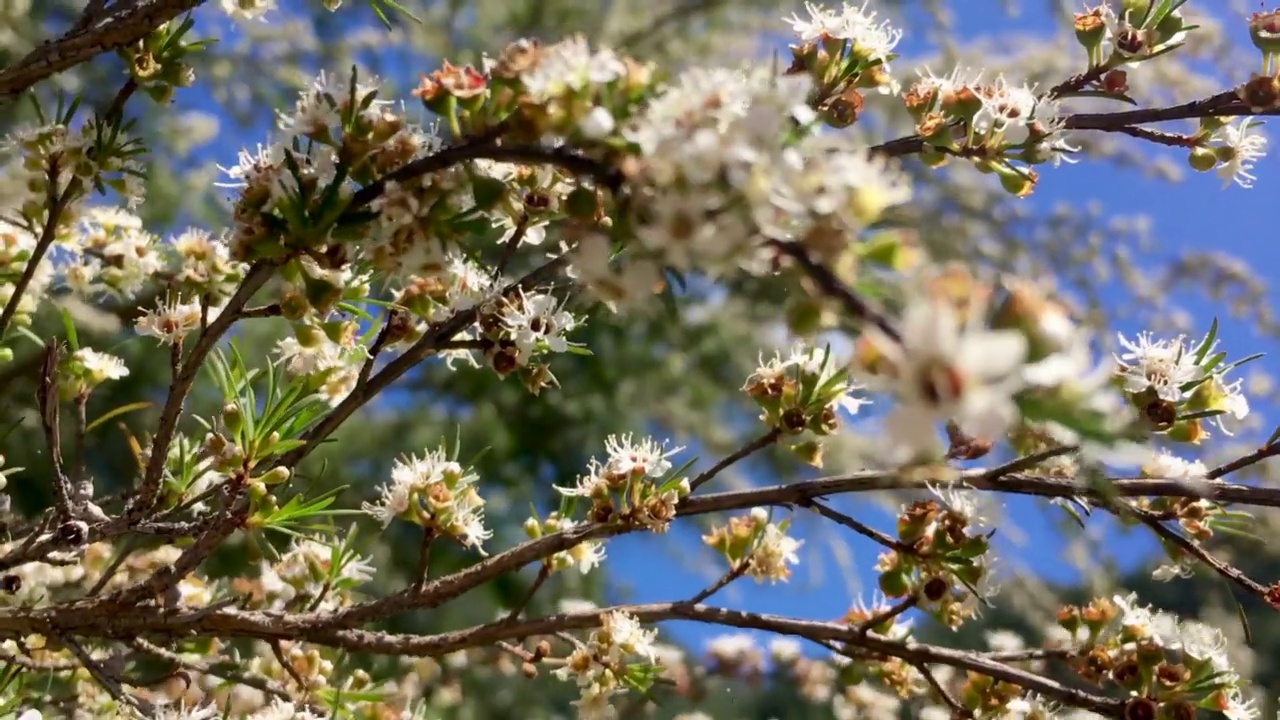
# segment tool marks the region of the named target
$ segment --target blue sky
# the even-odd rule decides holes
[[[1173,185],[1106,165],[1087,163],[1044,169],[1037,193],[1023,202],[1047,209],[1063,201],[1077,206],[1095,200],[1112,213],[1150,213],[1158,243],[1153,257],[1167,257],[1189,248],[1212,248],[1249,258],[1254,270],[1269,279],[1280,253],[1254,218],[1270,218],[1268,210],[1280,187],[1280,167],[1269,157],[1255,169],[1259,179],[1255,190],[1223,189],[1217,176],[1190,174],[1184,182]],[[811,537],[802,556],[802,566],[790,583],[773,586],[739,582],[713,599],[726,605],[817,619],[833,619],[844,613],[854,599],[850,585],[869,593],[875,586],[871,568],[880,549],[856,536],[849,543],[856,577],[846,575],[833,555]],[[610,544],[608,569],[615,581],[611,594],[613,600],[639,602],[681,599],[699,591],[708,581],[683,563],[697,552],[710,559],[695,533],[676,528],[666,538],[665,552],[654,552],[652,536],[621,538]],[[1036,572],[1054,581],[1069,581],[1076,575],[1059,556],[1063,543],[1055,528],[1061,513],[1031,499],[1015,498],[1008,502],[1009,512],[1026,535],[1021,546],[1004,545],[1004,572]],[[1044,0],[1023,3],[1024,11],[1016,20],[1005,17],[995,0],[963,0],[964,13],[957,13],[955,33],[968,38],[1011,30],[1048,35],[1063,31],[1054,27]],[[1222,332],[1226,349],[1234,355],[1256,350],[1271,350],[1270,341],[1260,343],[1240,324],[1226,320]],[[203,150],[200,156],[230,165],[240,145],[253,145],[258,138],[231,133]],[[882,511],[861,509],[857,498],[842,498],[835,506],[883,529],[892,529],[892,518]],[[687,624],[671,624],[671,635],[698,650],[717,629]],[[1124,566],[1145,560],[1156,546],[1148,537],[1137,533],[1129,535]],[[909,34],[900,49],[907,58],[925,52],[925,44]],[[1215,308],[1203,307],[1194,313],[1200,328],[1206,328]],[[1182,162],[1181,151],[1152,146],[1146,150]],[[1248,43],[1241,17],[1232,34],[1239,42]],[[178,105],[192,108],[192,93],[179,94]],[[757,476],[759,483],[774,484],[785,479]],[[1250,68],[1242,68],[1238,80],[1246,77]],[[206,8],[205,18],[217,14]],[[1119,327],[1129,333],[1139,328]]]

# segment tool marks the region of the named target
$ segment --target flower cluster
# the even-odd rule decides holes
[[[592,720],[613,717],[612,698],[630,688],[646,691],[661,668],[655,665],[656,653],[654,642],[658,631],[643,628],[638,618],[618,611],[603,615],[601,628],[593,632],[587,642],[578,646],[564,661],[564,665],[553,673],[563,681],[576,681],[582,697],[574,703],[582,720]]]
[[[921,608],[949,627],[957,628],[976,614],[981,600],[995,591],[991,581],[989,547],[990,532],[984,532],[984,520],[979,514],[971,494],[962,489],[952,490],[935,489],[936,499],[917,501],[904,505],[898,517],[895,547],[881,554],[876,566],[880,588],[888,598],[909,602]]]
[[[730,518],[726,525],[713,527],[709,534],[703,536],[703,542],[726,558],[731,571],[744,574],[761,582],[768,580],[771,584],[789,579],[791,572],[790,566],[798,564],[799,558],[797,552],[804,542],[786,535],[791,522],[771,523],[768,511],[763,508],[754,508],[747,516]]]
[[[250,590],[254,598],[261,598],[262,605],[272,610],[305,609],[309,611],[329,611],[350,604],[353,590],[373,577],[375,569],[369,562],[350,549],[354,536],[351,532],[343,543],[336,545],[328,538],[303,538],[295,540],[287,551],[274,563],[262,562],[259,577],[255,583],[244,583],[242,590]]]
[[[1217,350],[1217,321],[1194,348],[1188,345],[1184,336],[1157,340],[1149,333],[1142,333],[1133,340],[1120,336],[1119,341],[1125,351],[1116,357],[1116,376],[1130,403],[1148,423],[1151,429],[1177,442],[1198,444],[1209,435],[1203,421],[1212,419],[1224,433],[1230,434],[1223,421],[1229,416],[1238,421],[1249,415],[1248,401],[1241,392],[1242,380],[1228,381],[1225,377],[1229,372],[1261,356],[1255,355],[1224,365],[1227,354]]]
[[[1112,687],[1128,694],[1127,717],[1192,716],[1199,709],[1220,712],[1235,720],[1257,719],[1258,711],[1242,693],[1242,681],[1227,657],[1227,642],[1220,631],[1199,622],[1179,620],[1175,615],[1138,604],[1135,594],[1098,599],[1083,607],[1067,606],[1058,611],[1058,624],[1072,637],[1081,639],[1071,644],[1078,652],[1071,662],[1073,670],[1084,680],[1102,688]]]
[[[364,503],[363,510],[386,526],[396,517],[418,525],[427,531],[454,538],[463,545],[479,549],[493,533],[484,526],[483,507],[485,503],[477,491],[478,476],[449,457],[443,449],[427,452],[420,458],[414,455],[395,461],[391,473],[391,482],[382,486],[380,499],[374,503]]]
[[[555,488],[566,498],[585,498],[592,502],[587,514],[593,522],[617,522],[642,526],[657,532],[664,532],[674,518],[676,503],[690,492],[689,480],[678,473],[670,473],[672,466],[668,458],[683,448],[666,449],[665,445],[648,438],[634,439],[632,435],[619,436],[611,435],[606,441],[607,458],[603,463],[594,457],[590,462],[587,474],[579,477],[574,486]]]

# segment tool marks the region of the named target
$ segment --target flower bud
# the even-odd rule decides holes
[[[1193,419],[1175,423],[1168,431],[1167,436],[1170,440],[1196,445],[1200,444],[1207,434],[1204,429],[1200,419]]]
[[[1074,30],[1076,38],[1081,45],[1092,54],[1100,47],[1106,35],[1106,27],[1102,14],[1102,8],[1097,8],[1084,13],[1075,13],[1074,18]]]
[[[288,468],[278,466],[270,470],[259,478],[260,482],[266,485],[274,485],[282,483],[288,480],[291,474]]]
[[[1268,54],[1280,51],[1280,9],[1270,11],[1253,13],[1248,22],[1249,37],[1256,47],[1263,52]]]
[[[529,517],[523,524],[523,529],[527,537],[531,539],[536,539],[542,536],[542,525],[537,518]]]
[[[1201,146],[1197,146],[1191,150],[1188,156],[1188,163],[1192,169],[1198,172],[1208,172],[1213,170],[1217,166],[1218,162],[1217,156],[1213,149]]]
[[[894,571],[882,573],[879,577],[878,582],[881,591],[889,598],[901,597],[907,595],[910,591],[906,575],[898,569]]]
[[[1273,109],[1280,105],[1280,78],[1270,76],[1253,74],[1249,81],[1245,83],[1236,90],[1237,97],[1256,113]]]
[[[244,426],[244,419],[239,405],[235,403],[227,403],[222,410],[222,418],[223,424],[227,431],[234,436],[239,434]]]
[[[999,176],[1002,187],[1011,194],[1020,198],[1026,197],[1032,193],[1038,181],[1038,174],[1029,168],[1020,169],[1007,165],[997,166],[996,171]]]

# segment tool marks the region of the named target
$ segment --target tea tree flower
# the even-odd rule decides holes
[[[950,418],[968,436],[980,438],[999,438],[1019,417],[1012,396],[1023,385],[1019,371],[1027,354],[1027,342],[1020,332],[982,329],[973,318],[961,318],[950,304],[924,294],[914,297],[903,312],[901,344],[870,328],[867,339],[878,360],[869,373],[869,381],[893,394],[898,402],[885,421],[885,428],[893,446],[888,455],[906,461],[934,451],[938,439],[925,429]]]
[[[425,453],[422,457],[412,455],[394,462],[391,474],[391,482],[380,487],[381,497],[376,503],[363,503],[362,509],[385,525],[398,517],[454,538],[464,545],[480,549],[483,542],[493,535],[484,525],[483,507],[485,503],[476,490],[478,476],[448,457],[442,449]]]
[[[276,8],[276,0],[221,0],[221,8],[231,17],[238,20],[265,20],[264,15]]]
[[[200,327],[204,313],[198,301],[184,302],[175,297],[171,297],[158,306],[145,312],[135,323],[135,329],[139,334],[154,337],[163,344],[178,344],[188,335]],[[210,319],[216,316],[217,312],[210,308],[208,315]]]
[[[1222,127],[1216,135],[1221,144],[1214,147],[1213,151],[1219,162],[1217,173],[1223,180],[1223,186],[1228,187],[1234,183],[1245,189],[1252,188],[1255,177],[1249,171],[1253,169],[1254,163],[1265,156],[1268,139],[1255,129],[1252,118],[1244,118],[1237,124],[1229,124]]]

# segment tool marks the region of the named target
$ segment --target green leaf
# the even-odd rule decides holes
[[[149,402],[141,401],[122,405],[100,416],[88,424],[85,429],[86,433],[91,432],[102,424],[114,418],[122,415],[151,407],[153,403]]]
[[[78,337],[74,322],[69,312],[65,307],[60,307],[59,311],[66,335],[67,341],[73,353],[80,349]]]
[[[1195,364],[1199,365],[1204,359],[1208,352],[1211,350],[1219,329],[1219,319],[1215,316],[1208,331],[1204,337],[1193,352],[1195,353]]]

